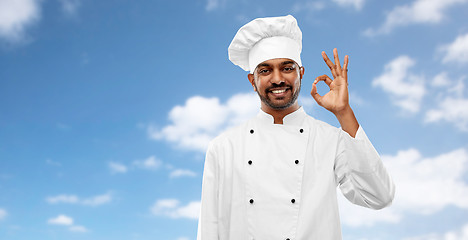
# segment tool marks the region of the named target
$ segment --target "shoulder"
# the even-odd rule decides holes
[[[341,133],[341,129],[334,126],[328,123],[314,118],[308,115],[306,119],[309,123],[309,125],[311,129],[310,133],[311,133],[313,137],[319,139],[319,141],[330,143],[337,142],[340,138]]]
[[[309,115],[307,115],[306,120],[307,122],[308,120],[309,125],[313,127],[318,131],[329,132],[334,132],[338,133],[340,130],[340,129],[334,126],[333,126],[326,122],[316,119]]]

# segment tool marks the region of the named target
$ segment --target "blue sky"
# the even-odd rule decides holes
[[[435,240],[468,239],[468,104],[467,85],[468,49],[467,0],[399,0],[261,1],[231,0],[157,1],[24,0],[0,0],[0,239],[11,240],[42,239],[144,240],[149,239],[194,240],[196,233],[204,155],[207,142],[222,131],[247,119],[258,112],[259,101],[247,80],[247,73],[227,61],[227,47],[238,29],[253,18],[291,14],[296,17],[303,33],[302,61],[306,70],[299,102],[311,116],[339,126],[334,116],[317,105],[309,94],[314,77],[329,73],[320,55],[322,49],[330,54],[335,46],[342,57],[350,55],[349,74],[350,101],[360,123],[382,157],[396,184],[396,197],[391,208],[374,211],[351,205],[339,197],[344,239],[374,239]],[[318,92],[327,91],[323,83]]]

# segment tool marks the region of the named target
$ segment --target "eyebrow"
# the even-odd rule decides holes
[[[270,64],[264,63],[260,63],[257,67],[257,68],[260,67],[270,67]]]
[[[293,61],[288,60],[290,61],[285,61],[280,64],[282,65],[292,64],[296,63]]]
[[[289,64],[293,64],[296,62],[289,60],[287,61],[281,62],[280,64],[281,66]],[[260,63],[257,67],[257,68],[260,67],[271,67],[271,65],[266,63]]]

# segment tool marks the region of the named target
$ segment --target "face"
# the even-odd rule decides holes
[[[295,62],[289,59],[279,58],[281,59],[273,59],[262,62],[258,65],[253,74],[249,74],[249,79],[255,90],[258,94],[262,102],[262,108],[266,107],[275,110],[283,110],[288,108],[297,104],[297,100],[300,90],[302,76],[304,72],[304,69],[299,67]]]

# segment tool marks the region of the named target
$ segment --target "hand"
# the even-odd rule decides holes
[[[349,58],[347,54],[345,57],[343,67],[341,67],[339,60],[337,49],[335,48],[333,51],[335,64],[330,60],[324,51],[322,52],[322,56],[325,62],[330,69],[334,79],[332,80],[325,74],[316,78],[312,86],[311,94],[318,104],[323,107],[330,111],[336,115],[340,114],[340,113],[350,109],[349,102],[348,89],[347,70]],[[330,91],[323,96],[318,94],[316,84],[321,81],[323,81],[330,87]]]

